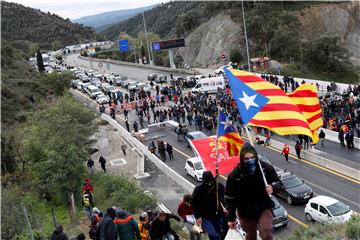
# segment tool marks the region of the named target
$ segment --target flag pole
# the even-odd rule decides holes
[[[218,137],[219,125],[219,119],[220,109],[218,105],[217,110],[218,110],[217,113],[218,114],[217,117],[217,121],[216,136],[216,160],[215,171],[216,177],[219,175],[218,170],[218,139],[219,135]]]
[[[262,167],[260,160],[258,160],[258,162],[260,169],[263,179],[265,186],[269,185],[268,184],[268,183],[265,177]],[[254,147],[255,147],[250,135],[247,124],[243,125],[245,126],[245,129],[249,140],[251,145]]]

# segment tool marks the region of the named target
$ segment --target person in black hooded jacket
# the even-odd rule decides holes
[[[260,168],[258,155],[254,147],[247,143],[242,147],[240,154],[240,163],[233,170],[228,177],[226,184],[225,195],[225,200],[227,204],[228,216],[228,224],[230,228],[235,228],[236,210],[240,220],[241,228],[246,232],[246,240],[252,240],[257,238],[257,226],[259,226],[260,237],[264,240],[272,240],[272,221],[273,217],[272,210],[274,204],[268,195],[278,190],[278,184],[276,184],[279,180],[275,170],[272,166],[264,162],[260,162],[268,184],[266,187],[263,179]]]

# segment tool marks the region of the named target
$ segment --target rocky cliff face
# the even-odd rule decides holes
[[[185,63],[190,63],[192,67],[206,67],[218,65],[223,65],[229,63],[229,54],[232,47],[243,47],[243,39],[241,39],[242,33],[242,29],[239,24],[232,21],[230,17],[221,13],[205,23],[204,23],[197,28],[186,38],[186,45],[187,47],[179,49],[176,54],[180,54],[183,58]],[[226,61],[221,60],[221,54],[226,54]]]
[[[223,13],[221,13],[198,27],[186,39],[186,44],[188,47],[179,49],[176,54],[180,54],[183,58],[185,63],[189,63],[193,67],[214,67],[223,65],[229,61],[229,55],[231,48],[238,47],[244,55],[245,53],[245,43],[242,28],[242,23],[236,23],[232,21],[230,17]],[[348,2],[335,4],[324,4],[312,6],[301,10],[296,13],[301,23],[300,34],[304,40],[306,39],[310,40],[324,33],[332,33],[339,34],[343,41],[344,46],[349,52],[350,58],[354,65],[360,66],[360,5],[359,1]],[[224,62],[220,58],[221,54],[225,54],[227,58]]]
[[[350,59],[355,65],[360,66],[360,1],[353,1],[344,3],[312,6],[298,12],[297,15],[301,23],[300,34],[304,39],[311,39],[318,36],[323,33],[328,33],[339,34],[343,41],[344,47],[349,51]]]

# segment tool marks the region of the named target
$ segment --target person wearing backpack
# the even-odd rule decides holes
[[[149,222],[149,217],[147,213],[148,212],[142,212],[140,216],[140,222],[138,224],[139,231],[141,239],[142,240],[149,240],[150,238],[150,228],[151,226]]]
[[[93,201],[92,196],[89,190],[88,190],[83,194],[82,205],[84,206],[84,210],[85,210],[87,217],[88,215],[89,220],[91,220],[93,214],[92,210],[93,206]]]

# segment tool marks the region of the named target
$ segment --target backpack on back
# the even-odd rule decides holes
[[[90,199],[88,194],[84,194],[83,199],[84,208],[85,207],[91,207]]]

